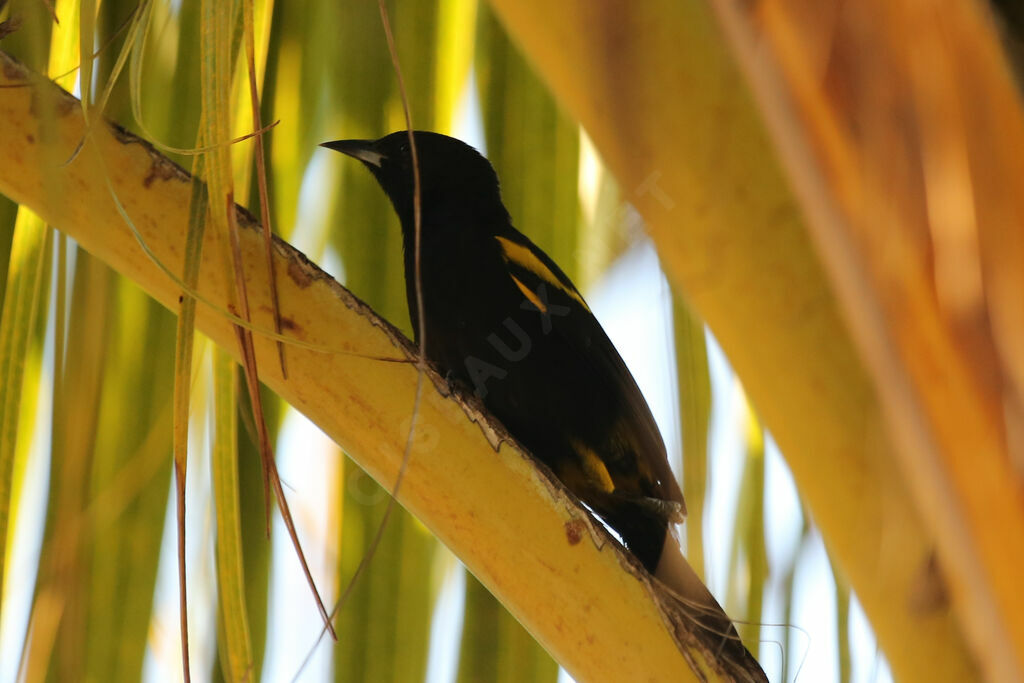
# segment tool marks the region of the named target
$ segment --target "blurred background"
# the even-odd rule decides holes
[[[639,214],[625,200],[635,189],[618,187],[581,127],[566,116],[487,6],[474,0],[395,0],[388,2],[415,126],[458,136],[484,152],[496,167],[513,221],[574,279],[629,365],[653,410],[686,493],[690,516],[683,531],[688,555],[773,681],[887,681],[892,676],[855,596],[834,567],[783,460],[713,337],[664,276]],[[42,252],[45,275],[27,348],[18,422],[4,434],[14,451],[13,492],[0,624],[0,680],[173,680],[181,678],[171,449],[175,317],[61,234],[49,231]],[[266,540],[261,478],[248,401],[240,390],[236,429],[248,628],[254,664],[251,681],[554,681],[568,678],[530,636],[417,520],[398,509],[337,620],[338,644],[320,638],[320,618],[278,516]],[[327,139],[378,137],[405,126],[397,86],[376,2],[253,2],[257,69],[264,123],[279,122],[265,138],[273,229],[409,335],[397,219],[363,167],[316,146]],[[88,88],[94,99],[106,98],[105,113],[191,168],[193,149],[200,119],[199,2],[57,2],[10,1],[0,15],[21,22],[0,47],[81,97],[83,90],[78,62],[81,12],[95,11],[95,62]],[[301,415],[265,390],[264,397],[282,478],[317,585],[331,604],[347,584],[381,523],[388,495]],[[209,469],[212,434],[226,426],[213,417],[211,345],[199,336],[194,371],[187,509],[192,673],[199,680],[222,680],[214,555],[214,487]],[[234,146],[236,200],[259,213],[251,140]],[[0,196],[0,288],[4,284],[15,226],[39,220]],[[235,80],[236,135],[251,131],[245,64],[240,60]],[[112,80],[122,48],[133,39],[128,65]]]

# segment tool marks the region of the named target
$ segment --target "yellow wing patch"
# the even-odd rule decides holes
[[[589,308],[577,291],[565,284],[528,248],[501,236],[496,236],[506,260],[534,274],[548,284],[560,290],[575,300],[585,309],[589,311]],[[519,281],[513,278],[518,286],[533,304],[544,310],[538,303],[538,297]]]
[[[537,309],[543,313],[547,313],[547,308],[538,296],[516,277],[512,276],[513,281],[523,294]]]
[[[607,493],[612,493],[615,489],[615,485],[604,463],[594,451],[578,440],[573,440],[572,445],[578,457],[587,481],[592,485]]]

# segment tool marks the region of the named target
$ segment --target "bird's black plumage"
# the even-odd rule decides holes
[[[549,466],[565,485],[611,526],[650,572],[657,566],[669,520],[681,520],[684,499],[667,462],[664,444],[647,405],[623,361],[576,288],[558,266],[514,226],[501,200],[498,179],[489,162],[471,147],[455,139],[435,133],[415,133],[421,183],[421,275],[427,358],[448,376],[476,393],[487,407],[532,455]],[[404,130],[375,141],[355,140],[334,142],[323,145],[360,159],[374,175],[396,209],[402,227],[408,303],[414,331],[419,334],[414,255],[413,173],[408,134]]]
[[[476,394],[517,440],[613,529],[647,570],[659,577],[677,598],[676,606],[702,627],[697,635],[737,680],[768,681],[761,668],[742,644],[730,619],[680,554],[668,524],[682,520],[685,510],[682,494],[668,464],[664,444],[649,409],[629,371],[577,289],[557,265],[514,226],[501,200],[498,179],[489,162],[470,146],[444,135],[417,131],[415,137],[421,188],[420,274],[426,356],[445,375]],[[409,310],[418,343],[420,333],[415,260],[414,175],[408,133],[402,130],[377,140],[341,140],[322,145],[360,159],[375,176],[394,206],[401,223]]]

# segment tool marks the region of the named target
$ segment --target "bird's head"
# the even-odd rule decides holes
[[[425,222],[445,221],[450,218],[484,218],[485,213],[503,212],[497,176],[489,161],[472,147],[457,139],[433,132],[414,131],[420,180],[421,208]],[[405,231],[413,225],[414,199],[413,158],[408,133],[405,129],[375,140],[342,140],[326,142],[320,145],[360,160],[372,173],[393,204]]]

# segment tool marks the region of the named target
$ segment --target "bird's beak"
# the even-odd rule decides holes
[[[385,155],[376,150],[375,145],[375,141],[369,140],[360,140],[340,140],[321,143],[319,146],[334,150],[355,158],[368,164],[378,168],[382,166],[382,161],[386,159]]]

